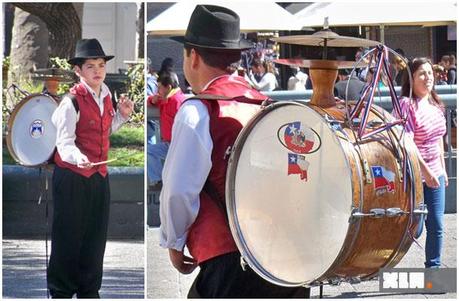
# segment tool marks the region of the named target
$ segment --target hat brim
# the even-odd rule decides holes
[[[73,65],[80,60],[91,59],[95,59],[102,58],[106,61],[108,61],[114,58],[114,55],[111,55],[107,56],[95,56],[79,57],[75,57],[68,60],[68,63],[72,65]]]
[[[184,44],[201,48],[211,49],[222,50],[244,50],[249,49],[253,47],[253,43],[245,39],[241,38],[238,45],[233,44],[233,45],[220,46],[216,46],[204,45],[191,42],[186,40],[184,36],[173,36],[169,38],[177,42]]]

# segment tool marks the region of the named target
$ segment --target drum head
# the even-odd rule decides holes
[[[343,245],[347,232],[352,203],[352,184],[351,171],[344,153],[336,136],[318,113],[306,106],[297,103],[283,102],[272,105],[262,111],[243,129],[238,138],[229,164],[227,182],[227,204],[230,226],[238,247],[246,261],[260,276],[273,283],[284,286],[297,286],[312,282],[327,271],[337,257]]]
[[[54,111],[58,106],[54,99],[46,95],[38,94],[40,95],[31,95],[22,100],[15,108],[9,120],[8,127],[7,145],[10,152],[14,159],[19,163],[26,166],[37,166],[47,162],[54,152],[56,141],[56,129],[50,120]]]

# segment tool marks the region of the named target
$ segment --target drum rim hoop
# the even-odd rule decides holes
[[[228,167],[226,177],[226,204],[228,221],[232,235],[241,254],[245,261],[259,276],[272,283],[283,286],[289,287],[308,286],[308,280],[297,282],[286,281],[274,276],[273,274],[267,271],[251,253],[242,235],[238,235],[242,232],[236,217],[236,211],[234,207],[235,193],[235,179],[238,161],[241,153],[242,147],[244,143],[260,119],[270,112],[280,107],[290,105],[296,105],[302,107],[306,107],[316,114],[321,115],[308,105],[300,102],[290,101],[273,102],[257,114],[245,125],[239,134],[234,144],[230,158],[228,162]],[[319,279],[328,272],[330,267],[334,265],[336,258],[331,263],[329,267],[324,270],[325,271],[315,279]],[[354,185],[351,179],[350,183],[352,192]],[[348,159],[344,158],[349,169],[350,169]],[[343,238],[343,243],[348,235],[347,233]],[[337,257],[341,252],[343,245],[338,252]],[[344,151],[340,145],[340,150]]]
[[[21,165],[28,167],[36,167],[46,165],[46,161],[39,164],[27,164],[20,159],[16,154],[12,142],[12,135],[11,131],[15,120],[18,113],[24,105],[30,101],[33,97],[42,96],[51,99],[55,103],[57,108],[57,103],[55,99],[48,95],[41,93],[36,93],[25,96],[21,101],[16,104],[10,116],[9,116],[7,124],[6,141],[8,151],[15,161]],[[48,159],[52,157],[52,152]]]

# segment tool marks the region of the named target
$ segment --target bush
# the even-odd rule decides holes
[[[62,59],[58,57],[54,57],[49,59],[51,69],[52,68],[58,68],[64,70],[73,72],[72,64],[68,63],[67,59]],[[58,89],[57,94],[59,95],[63,95],[67,93],[73,84],[71,83],[60,83]],[[76,80],[76,74],[75,76],[75,82]]]
[[[127,73],[129,79],[126,84],[128,87],[128,95],[130,99],[134,102],[134,111],[131,117],[130,122],[138,126],[143,126],[144,122],[144,97],[145,99],[144,90],[144,86],[145,82],[144,80],[145,76],[144,63],[137,63],[129,67]]]

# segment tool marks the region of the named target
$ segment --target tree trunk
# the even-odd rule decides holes
[[[49,31],[49,42],[50,48],[49,53],[49,57],[70,58],[74,53],[77,40],[81,39],[81,24],[80,19],[74,5],[71,3],[14,3],[14,5],[38,17],[46,23]]]
[[[43,68],[47,66],[48,58],[48,31],[46,25],[39,18],[20,9],[16,8],[14,14],[14,22],[12,36],[10,55],[10,66],[8,72],[8,86],[14,83],[20,86],[29,78],[31,71],[38,68]],[[18,100],[8,99],[6,105],[10,110]]]
[[[144,14],[145,10],[144,6],[144,2],[141,2],[138,12],[137,25],[138,42],[137,47],[138,47],[137,54],[137,58],[143,58],[145,57],[144,52],[145,39],[144,24],[145,26],[144,18]]]

